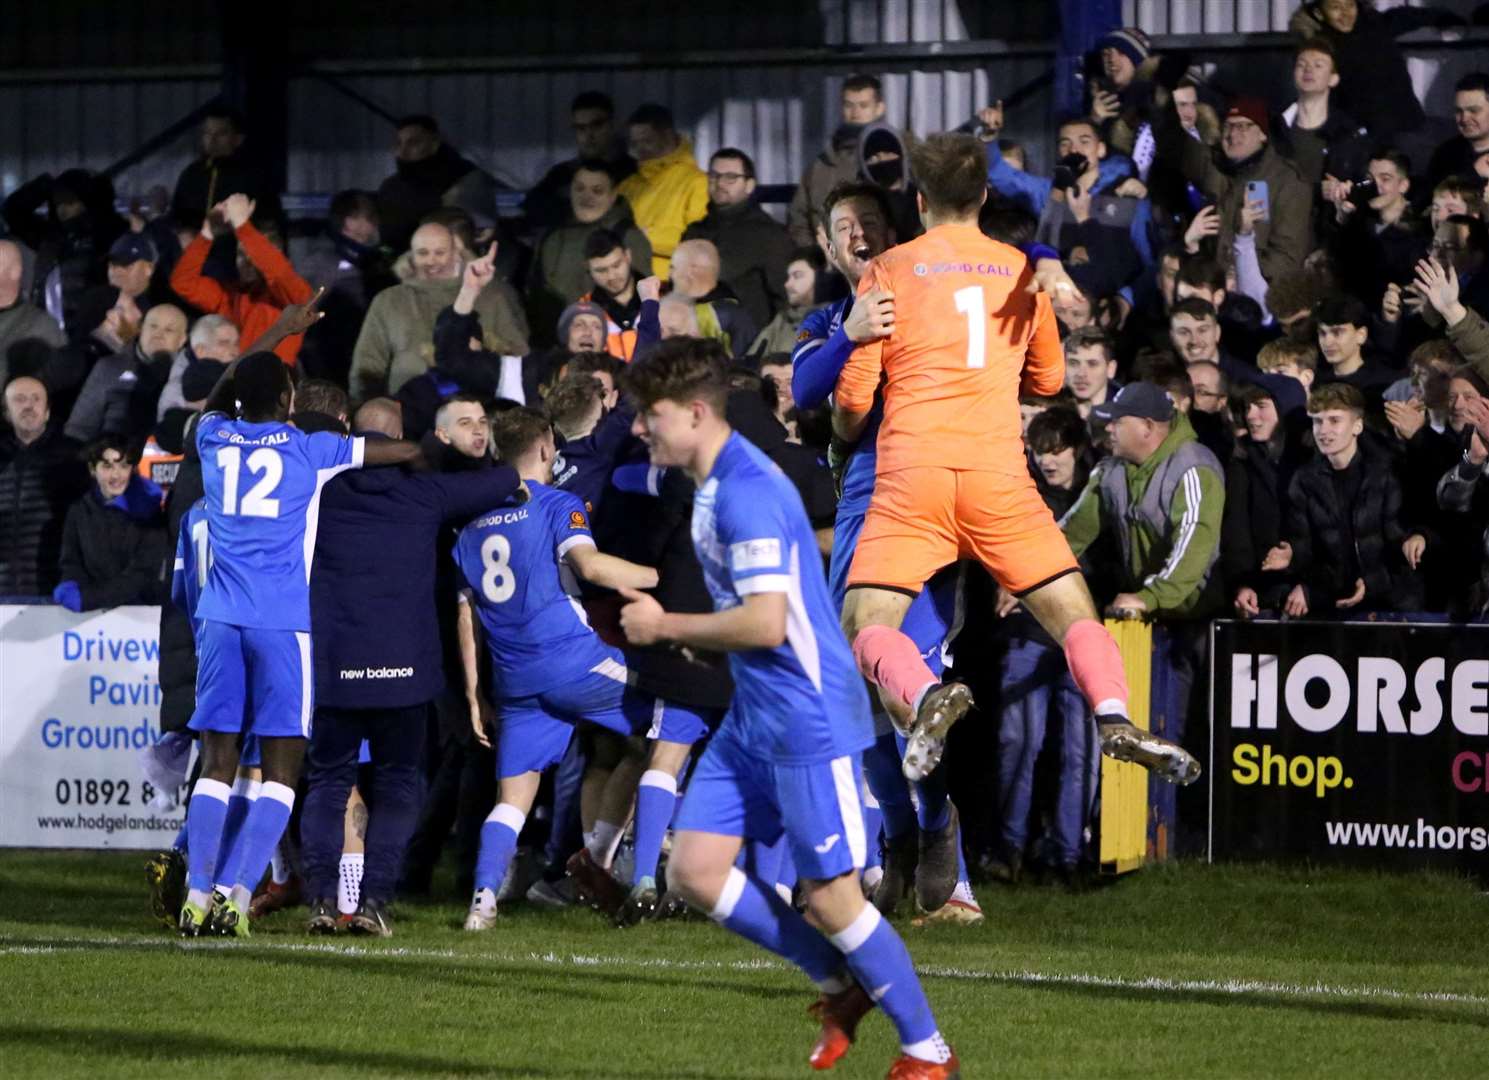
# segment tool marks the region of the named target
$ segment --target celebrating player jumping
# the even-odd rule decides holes
[[[1119,649],[1101,623],[1075,558],[1029,474],[1021,437],[1018,391],[1053,395],[1063,384],[1063,358],[1049,298],[1027,290],[1032,271],[1024,255],[984,236],[977,227],[978,212],[987,195],[984,147],[972,137],[946,134],[928,137],[910,152],[926,234],[877,258],[858,284],[858,303],[879,310],[882,336],[857,348],[838,381],[834,418],[835,433],[849,442],[862,437],[882,379],[884,404],[874,491],[849,574],[844,623],[861,671],[884,691],[886,706],[910,724],[905,774],[915,780],[938,764],[949,728],[972,706],[971,692],[961,683],[942,684],[926,664],[917,645],[900,628],[913,600],[936,571],[962,557],[977,558],[1003,587],[1014,593],[1064,649],[1072,675],[1095,712],[1105,754],[1145,765],[1164,778],[1186,784],[1199,777],[1199,764],[1185,749],[1133,726],[1127,716],[1128,689]]]

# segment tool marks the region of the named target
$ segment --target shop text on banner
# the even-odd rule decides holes
[[[1212,628],[1211,787],[1210,854],[1216,860],[1246,858],[1460,871],[1489,879],[1489,625],[1268,622],[1217,622]]]
[[[161,812],[148,805],[156,793],[144,780],[136,760],[141,749],[159,740],[158,608],[140,606],[76,614],[61,607],[0,605],[0,846],[84,848],[152,848],[169,846],[185,810],[178,806]]]

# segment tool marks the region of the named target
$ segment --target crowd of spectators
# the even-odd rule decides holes
[[[1428,116],[1415,96],[1395,34],[1411,27],[1356,0],[1321,0],[1297,11],[1292,102],[1278,112],[1257,96],[1223,93],[1180,57],[1159,57],[1139,29],[1102,38],[1084,112],[1053,125],[1054,174],[1032,176],[1022,147],[1004,137],[1001,102],[982,109],[971,124],[988,148],[987,234],[1061,266],[1052,298],[1065,335],[1067,388],[1054,398],[1023,398],[1030,467],[1110,611],[1160,620],[1174,632],[1176,665],[1197,672],[1204,620],[1216,617],[1352,618],[1408,612],[1468,621],[1489,613],[1489,239],[1489,74],[1457,80],[1451,116]],[[840,126],[806,169],[783,221],[759,203],[750,148],[722,148],[702,163],[666,106],[642,103],[622,118],[606,94],[586,91],[571,102],[575,154],[544,174],[516,219],[497,215],[494,178],[448,143],[434,117],[409,115],[396,122],[393,173],[374,187],[337,194],[323,232],[294,236],[232,110],[207,115],[196,159],[159,215],[119,214],[108,180],[78,169],[32,179],[5,199],[0,254],[0,595],[45,596],[78,611],[162,598],[162,567],[183,507],[163,513],[163,497],[189,452],[189,421],[233,358],[270,347],[306,387],[329,387],[373,423],[470,453],[455,414],[546,403],[568,465],[583,466],[616,403],[615,379],[650,316],[658,334],[716,337],[737,361],[737,384],[761,396],[768,420],[826,470],[828,424],[791,402],[789,355],[804,316],[846,289],[826,254],[822,202],[838,182],[869,182],[883,191],[900,241],[917,231],[904,145],[875,78],[857,75],[842,86]],[[1088,720],[1058,650],[1005,595],[970,617],[962,639],[992,642],[999,658],[1002,762],[993,864],[1011,879],[1027,846],[1033,761],[1051,717],[1064,754],[1047,840],[1057,866],[1078,861],[1095,772]],[[442,764],[453,801],[465,765]]]

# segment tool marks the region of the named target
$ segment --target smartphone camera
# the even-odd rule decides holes
[[[1077,153],[1071,153],[1058,160],[1053,171],[1052,186],[1057,190],[1066,190],[1076,187],[1079,178],[1086,171],[1088,163],[1084,155]]]
[[[1374,179],[1367,177],[1353,183],[1346,200],[1351,206],[1357,209],[1368,206],[1369,202],[1380,194]]]

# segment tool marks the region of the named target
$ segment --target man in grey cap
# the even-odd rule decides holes
[[[1108,424],[1113,455],[1096,466],[1084,492],[1060,523],[1077,557],[1104,531],[1111,531],[1123,553],[1124,589],[1112,602],[1113,613],[1191,615],[1201,606],[1214,585],[1211,572],[1216,559],[1224,497],[1223,470],[1215,456],[1198,443],[1187,417],[1176,409],[1167,392],[1151,382],[1136,382],[1124,387],[1114,399],[1092,409],[1092,416]]]
[[[1219,576],[1215,571],[1224,505],[1224,470],[1212,452],[1198,442],[1186,414],[1177,410],[1167,392],[1149,381],[1125,385],[1113,399],[1092,409],[1092,416],[1108,424],[1113,455],[1098,464],[1080,497],[1060,523],[1077,558],[1104,532],[1114,539],[1121,558],[1118,593],[1107,609],[1115,617],[1159,619],[1167,639],[1155,634],[1155,653],[1165,651],[1172,671],[1169,700],[1152,702],[1152,731],[1196,751],[1184,732],[1191,690],[1204,659],[1206,619],[1223,601]],[[1172,825],[1174,817],[1173,789],[1161,784],[1153,792],[1159,821]]]

